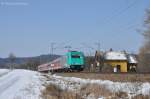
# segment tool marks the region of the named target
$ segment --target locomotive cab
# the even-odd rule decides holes
[[[71,70],[83,70],[84,66],[84,56],[82,52],[72,51],[70,52],[68,52],[67,55],[67,62],[70,67]]]

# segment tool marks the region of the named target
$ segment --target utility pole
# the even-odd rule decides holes
[[[97,46],[97,51],[100,51],[100,42],[95,43]]]
[[[54,51],[55,47],[54,49],[54,45],[57,43],[52,42],[50,46],[50,56],[53,57]],[[50,74],[50,66],[49,69],[48,73]],[[53,74],[53,70],[52,68],[52,72]]]
[[[54,48],[55,50],[54,45],[57,43],[52,42],[50,48],[51,52],[50,53],[52,56],[54,53]]]

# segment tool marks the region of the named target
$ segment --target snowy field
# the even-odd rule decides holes
[[[8,73],[9,73],[10,70],[6,69],[0,69],[0,77]]]
[[[43,89],[42,83],[43,83],[42,79],[44,79],[39,73],[31,71],[23,70],[14,70],[10,71],[6,69],[0,69],[0,76],[1,74],[0,79],[0,99],[40,99],[41,90]]]
[[[128,94],[128,98],[131,98],[132,96],[141,95],[149,95],[150,97],[150,83],[148,82],[143,83],[141,82],[142,83],[137,82],[136,84],[136,82],[132,83],[126,82],[114,82],[107,80],[95,80],[87,79],[72,77],[64,77],[55,75],[51,75],[50,78],[50,80],[48,82],[55,85],[59,86],[61,89],[66,90],[66,89],[72,91],[76,92],[80,90],[83,86],[86,86],[90,84],[96,84],[100,86],[103,86],[110,91],[115,93],[120,92],[124,92]]]
[[[135,83],[123,82],[114,82],[107,80],[95,80],[87,79],[72,77],[66,77],[55,75],[42,74],[37,72],[25,70],[14,70],[0,69],[0,99],[40,99],[44,98],[42,96],[41,98],[43,90],[45,90],[45,86],[46,87],[51,84],[58,86],[59,88],[63,90],[67,90],[76,93],[78,93],[80,89],[89,85],[90,84],[97,84],[98,86],[102,86],[106,88],[108,90],[112,92],[123,92],[127,93],[129,98],[132,96],[137,95],[149,95],[150,97],[150,83],[148,82],[138,83],[134,82]],[[86,97],[84,98],[87,99],[94,99],[96,98]],[[98,97],[103,97],[102,95]],[[104,99],[106,98],[101,98]]]

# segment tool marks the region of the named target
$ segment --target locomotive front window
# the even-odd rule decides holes
[[[72,55],[72,58],[80,58],[80,56],[76,55]]]

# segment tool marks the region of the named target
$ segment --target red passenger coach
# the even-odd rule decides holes
[[[51,63],[45,63],[47,64],[43,64],[39,66],[38,67],[38,71],[42,72],[47,71],[49,70],[50,64]]]
[[[63,69],[64,64],[62,62],[62,58],[59,58],[51,62],[44,64],[43,64],[39,66],[38,67],[38,71],[43,72],[54,71]]]
[[[62,62],[58,59],[56,60],[55,60],[52,62],[51,63],[50,69],[55,70],[61,69],[62,68],[61,63]]]

